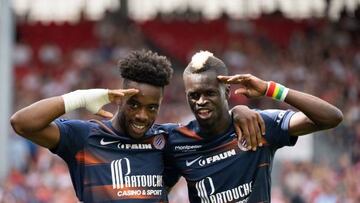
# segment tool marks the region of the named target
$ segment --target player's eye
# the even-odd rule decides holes
[[[150,105],[149,108],[150,111],[154,112],[158,111],[158,108],[160,108],[156,105]]]
[[[195,92],[191,92],[193,93],[189,93],[188,96],[190,99],[197,100],[200,98],[200,94]]]
[[[217,92],[215,91],[206,91],[206,95],[210,97],[217,96]]]
[[[133,101],[129,101],[128,104],[129,105],[131,109],[135,109],[139,108],[139,104],[137,102]]]

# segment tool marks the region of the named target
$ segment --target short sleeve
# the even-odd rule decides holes
[[[269,110],[260,111],[260,113],[264,120],[266,127],[266,131],[265,138],[268,143],[272,146],[276,148],[280,148],[284,146],[293,146],[296,144],[298,136],[292,136],[288,133],[289,127],[289,123],[291,118],[295,112],[290,110],[271,110],[273,109]]]
[[[63,158],[66,162],[70,160],[74,157],[77,152],[84,148],[85,142],[89,134],[89,125],[87,121],[75,120],[56,119],[55,123],[58,127],[60,131],[60,140],[56,148],[52,149],[51,148],[51,152],[56,154]]]

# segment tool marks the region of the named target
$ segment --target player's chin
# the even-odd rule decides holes
[[[137,132],[131,132],[130,130],[129,134],[132,138],[136,139],[140,139],[140,138],[144,137],[146,131],[144,132],[139,133]]]
[[[128,132],[130,135],[132,137],[136,139],[142,138],[145,134],[146,132],[149,128],[148,126],[144,126],[134,125],[130,124],[128,131]]]
[[[200,125],[202,125],[204,127],[214,127],[211,125],[214,125],[214,120],[216,120],[212,117],[202,117],[197,115],[196,118]]]

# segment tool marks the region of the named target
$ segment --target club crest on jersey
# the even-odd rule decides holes
[[[158,135],[156,136],[155,136],[153,140],[153,144],[155,148],[160,150],[164,148],[166,140],[165,142],[165,139],[163,135]]]
[[[248,151],[251,150],[247,148],[247,144],[246,139],[241,139],[243,140],[238,141],[238,146],[240,150],[244,151]]]

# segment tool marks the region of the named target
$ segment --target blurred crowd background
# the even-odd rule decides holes
[[[265,80],[273,80],[295,89],[316,95],[340,108],[345,118],[341,125],[335,129],[316,133],[309,145],[301,150],[311,150],[311,156],[301,159],[276,159],[273,181],[272,202],[277,203],[353,203],[360,202],[360,7],[351,15],[344,11],[336,21],[325,18],[289,19],[278,11],[252,19],[232,19],[225,14],[215,20],[204,20],[200,13],[189,11],[182,13],[159,14],[153,19],[146,21],[135,21],[113,12],[107,12],[102,19],[95,21],[83,19],[76,23],[54,23],[28,22],[25,16],[16,20],[16,43],[13,54],[15,79],[13,92],[14,112],[40,99],[63,94],[77,89],[100,88],[116,88],[120,86],[119,72],[116,66],[118,60],[126,56],[130,51],[144,48],[153,50],[169,57],[175,70],[171,84],[167,87],[165,96],[157,122],[187,122],[191,116],[185,97],[182,82],[182,72],[192,55],[199,50],[209,50],[224,61],[230,68],[232,73],[250,73]],[[77,202],[68,171],[63,161],[45,149],[38,147],[11,132],[10,139],[9,158],[11,162],[11,169],[5,180],[0,183],[0,202],[10,203],[15,202],[43,203],[48,202]],[[264,98],[253,100],[240,96],[231,96],[231,105],[242,104],[261,109],[270,108],[291,108],[285,104]],[[187,203],[186,183],[182,180],[170,195],[170,203]],[[65,117],[87,119],[95,117],[85,111],[77,111]],[[115,110],[115,106],[108,106],[109,110]]]

